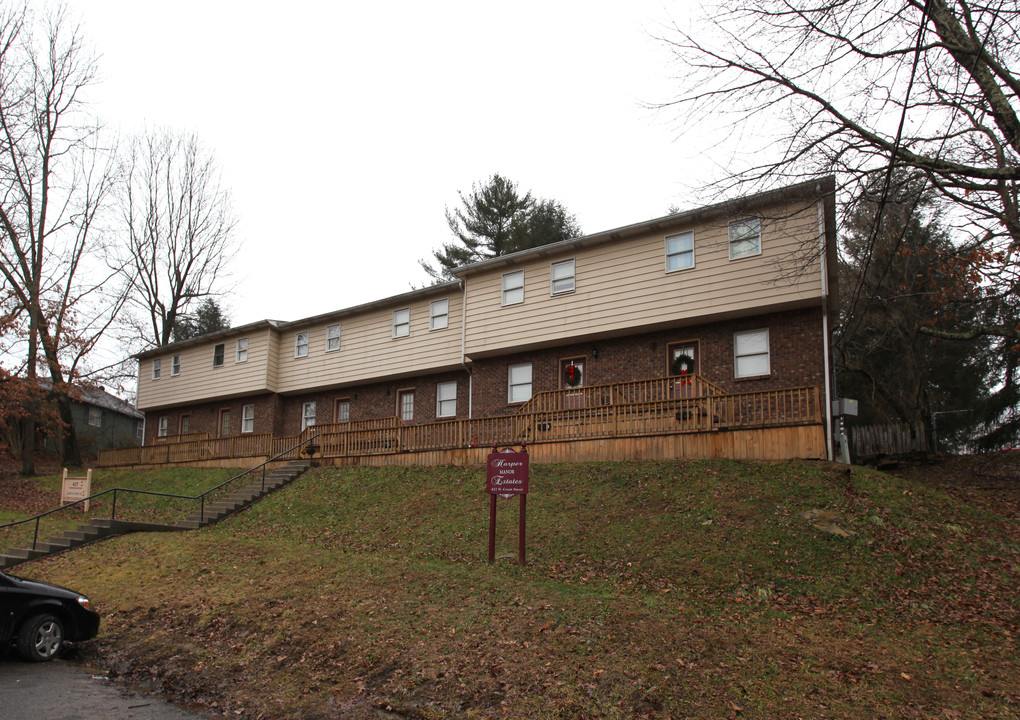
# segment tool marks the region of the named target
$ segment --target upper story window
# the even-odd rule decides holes
[[[770,375],[770,364],[769,333],[767,328],[753,331],[738,332],[734,333],[734,373],[737,378]]]
[[[505,306],[524,302],[524,271],[521,270],[508,273],[502,275],[502,305]]]
[[[758,218],[750,218],[734,222],[729,224],[729,256],[731,260],[758,255],[761,253],[761,245],[760,222]]]
[[[214,350],[213,367],[219,367],[223,366],[224,362],[225,348],[225,344],[221,344],[214,345]]]
[[[89,406],[88,411],[88,425],[96,427],[102,427],[102,409],[94,406]]]
[[[308,355],[309,333],[307,330],[296,334],[295,339],[295,344],[294,357],[297,358],[305,357]]]
[[[161,359],[154,359],[152,362],[152,379],[157,380],[161,378]]]
[[[693,232],[686,232],[665,238],[666,272],[694,268],[694,237]]]
[[[551,263],[550,272],[550,294],[555,295],[573,292],[575,288],[575,261],[572,259]]]
[[[248,358],[248,338],[237,339],[236,346],[235,362],[238,363],[246,362]]]
[[[524,364],[510,365],[508,369],[508,403],[518,403],[525,402],[531,398],[532,394],[532,363],[526,363]]]
[[[448,327],[449,302],[448,299],[443,299],[430,302],[430,330],[444,329]]]
[[[341,324],[335,324],[327,327],[325,352],[335,351],[340,349],[341,331]]]
[[[172,356],[171,373],[172,376],[176,376],[180,375],[181,371],[182,357],[179,353]]]
[[[436,414],[437,418],[452,417],[456,416],[456,407],[457,385],[455,380],[450,382],[442,382],[437,384],[437,399]]]
[[[407,337],[410,333],[410,308],[393,311],[392,338]]]

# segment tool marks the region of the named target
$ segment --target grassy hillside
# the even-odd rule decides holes
[[[946,485],[822,463],[757,464],[716,461],[534,466],[528,505],[528,567],[516,566],[517,500],[499,500],[498,554],[514,558],[486,564],[488,505],[482,469],[320,469],[230,521],[191,534],[127,536],[19,568],[18,573],[76,587],[89,594],[105,614],[102,637],[78,653],[89,662],[240,718],[797,718],[1016,718],[1020,713],[1019,637],[1020,521],[1009,504],[987,504],[950,494]]]

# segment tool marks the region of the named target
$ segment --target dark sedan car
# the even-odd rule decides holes
[[[72,590],[45,583],[26,580],[0,572],[0,653],[13,646],[26,661],[45,661],[57,656],[65,643],[88,640],[96,636],[101,619],[86,597]]]

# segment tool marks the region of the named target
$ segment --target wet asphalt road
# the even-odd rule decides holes
[[[46,663],[27,663],[10,656],[0,656],[0,718],[32,720],[209,720],[212,715],[191,712],[168,703],[156,697],[135,691],[105,678],[105,674],[59,660]]]

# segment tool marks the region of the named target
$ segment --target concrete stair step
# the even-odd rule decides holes
[[[78,542],[62,535],[50,537],[45,543],[37,543],[37,547],[44,545],[49,546],[57,550],[68,549],[81,543]]]
[[[102,529],[88,526],[78,526],[84,529],[74,530],[67,530],[62,534],[66,538],[82,542],[89,542],[110,534]]]
[[[6,555],[21,561],[33,559],[40,557],[46,554],[40,550],[33,550],[28,548],[14,547],[7,550]]]

